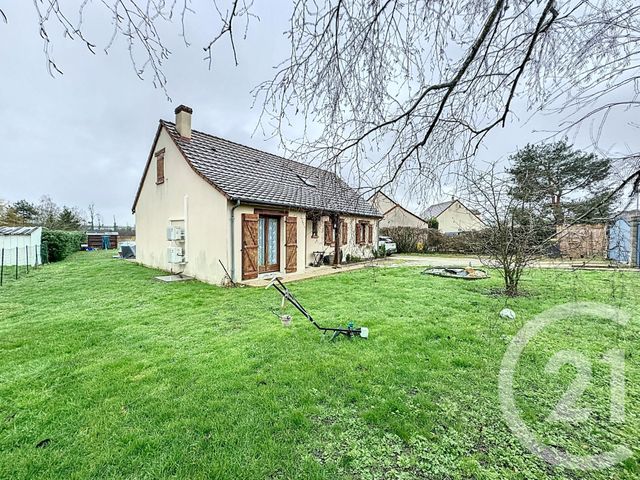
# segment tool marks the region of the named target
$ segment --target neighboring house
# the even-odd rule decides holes
[[[252,279],[267,273],[287,274],[303,272],[314,259],[314,252],[334,253],[337,236],[342,254],[360,257],[372,257],[374,241],[378,236],[378,222],[381,214],[338,177],[327,171],[283,158],[191,129],[192,109],[181,105],[176,110],[176,123],[160,121],[132,209],[135,214],[137,259],[142,264],[191,276],[210,283],[220,283],[226,277],[221,261],[235,281]]]
[[[383,218],[380,222],[380,228],[395,227],[406,227],[428,229],[428,223],[396,202],[387,195],[381,192],[377,192],[373,196],[369,198],[369,202],[375,207],[383,213]]]
[[[433,218],[438,219],[438,230],[443,233],[448,234],[452,234],[467,231],[473,231],[480,230],[486,227],[485,223],[481,219],[478,214],[468,208],[458,200],[453,198],[449,201],[432,205],[427,208],[421,213],[421,217],[426,220]]]

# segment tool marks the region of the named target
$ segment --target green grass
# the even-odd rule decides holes
[[[26,266],[18,266],[17,273],[17,280],[16,277],[16,266],[7,266],[6,264],[2,270],[2,286],[4,286],[20,280],[21,279],[30,272],[34,270],[33,266],[28,267]],[[39,266],[35,268],[41,268]]]
[[[275,291],[253,288],[223,289],[196,282],[165,284],[152,279],[158,272],[96,252],[76,254],[68,260],[43,267],[0,289],[0,478],[417,478],[639,478],[638,456],[640,427],[640,357],[639,353],[640,276],[634,273],[535,270],[523,280],[528,295],[508,302],[519,315],[516,321],[501,320],[497,314],[506,301],[489,293],[500,285],[499,279],[471,282],[420,275],[421,268],[372,268],[291,284],[290,288],[322,324],[335,325],[355,321],[370,328],[370,338],[328,342],[298,314],[287,330],[269,310],[281,302]],[[553,305],[580,300],[608,302],[632,313],[632,323],[624,329],[588,317],[552,325],[527,348],[516,372],[517,403],[529,425],[544,441],[576,453],[595,453],[621,442],[634,450],[634,456],[615,468],[586,474],[550,466],[523,448],[506,425],[500,412],[497,388],[500,363],[511,338],[527,320]],[[589,421],[572,427],[543,422],[574,376],[568,366],[555,376],[543,372],[547,360],[560,349],[578,349],[593,362],[594,379],[579,401],[593,410]],[[615,346],[626,351],[626,423],[618,425],[608,423],[608,372],[601,353]]]

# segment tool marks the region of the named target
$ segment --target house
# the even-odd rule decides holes
[[[380,221],[380,228],[407,227],[424,229],[428,229],[428,223],[417,215],[406,209],[383,192],[379,191],[369,198],[369,202],[380,211],[383,212],[383,217]]]
[[[438,219],[438,230],[445,234],[454,234],[466,231],[473,231],[480,230],[487,227],[477,213],[469,209],[459,200],[452,197],[452,200],[432,205],[425,209],[420,216],[427,221],[432,218]]]
[[[135,215],[137,261],[148,266],[183,274],[211,283],[219,283],[225,280],[225,267],[234,281],[248,280],[275,273],[282,275],[302,273],[323,253],[332,253],[335,264],[347,255],[364,258],[372,256],[378,236],[378,222],[382,214],[333,173],[191,129],[192,109],[182,105],[176,109],[176,123],[161,120],[135,198],[132,210]]]

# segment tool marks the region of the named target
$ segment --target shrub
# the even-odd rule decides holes
[[[43,262],[54,262],[62,260],[71,254],[79,250],[82,243],[86,238],[85,233],[44,229],[42,233],[42,244]]]
[[[40,261],[43,265],[44,264],[49,262],[48,243],[45,241],[41,241],[40,252]]]
[[[412,253],[419,252],[418,245],[419,243],[423,245],[427,242],[428,235],[431,235],[431,230],[408,227],[385,227],[380,230],[381,235],[391,237],[396,244],[398,253]]]
[[[482,231],[470,232],[463,232],[453,235],[446,235],[441,232],[429,230],[429,234],[426,246],[428,251],[432,252],[447,253],[483,254],[484,235]]]

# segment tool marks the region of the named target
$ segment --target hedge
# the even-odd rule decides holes
[[[380,229],[381,235],[388,236],[396,243],[398,253],[407,253],[422,252],[426,251],[426,247],[429,235],[431,235],[432,231],[425,229],[409,227],[384,227]]]
[[[42,255],[43,262],[56,262],[64,259],[73,253],[80,250],[80,246],[86,240],[86,235],[82,232],[74,232],[55,230],[44,229],[42,233]]]
[[[397,247],[398,253],[424,253],[428,252],[451,253],[462,253],[469,254],[478,253],[482,246],[482,232],[464,232],[454,235],[446,235],[439,231],[434,229],[424,229],[408,227],[384,227],[380,229],[381,235],[390,236],[395,242]]]

